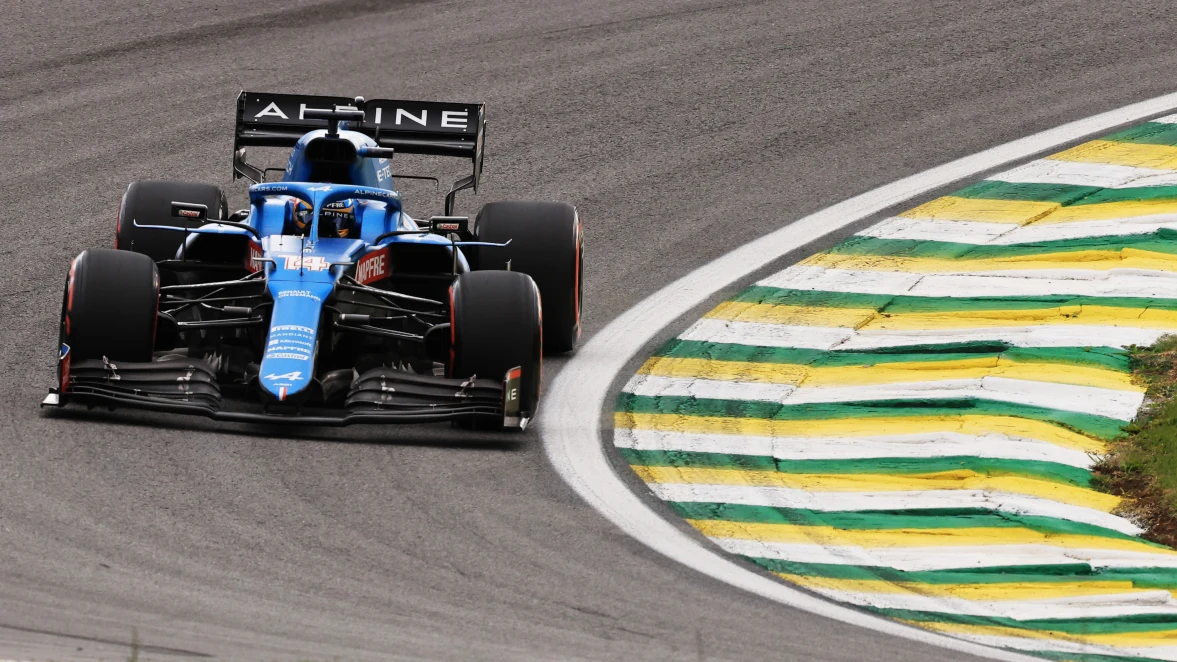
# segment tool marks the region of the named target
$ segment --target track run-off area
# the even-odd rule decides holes
[[[1177,660],[1176,551],[1138,539],[1139,527],[1113,513],[1120,499],[1092,490],[1090,468],[1142,406],[1144,389],[1130,380],[1127,349],[1177,331],[1177,118],[1169,114],[1002,172],[871,225],[844,241],[764,278],[711,309],[644,361],[617,398],[612,435],[617,452],[656,497],[719,548],[825,598],[963,641],[1065,660]],[[1172,104],[1172,97],[1092,120],[1109,125]]]

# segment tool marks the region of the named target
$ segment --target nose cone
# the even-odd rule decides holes
[[[267,286],[273,302],[270,327],[261,363],[260,382],[264,398],[281,402],[299,403],[307,397],[315,372],[319,327],[324,305],[333,292],[341,267],[335,266],[348,261],[363,245],[362,241],[334,238],[311,240],[304,237],[276,236],[264,239],[267,254],[274,262],[267,270]]]
[[[280,402],[300,402],[307,394],[307,388],[313,379],[317,349],[317,337],[323,302],[331,292],[331,284],[285,280],[271,280],[269,286],[274,303],[270,328],[260,368],[260,383],[264,394]]]

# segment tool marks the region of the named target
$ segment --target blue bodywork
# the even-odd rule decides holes
[[[261,241],[255,241],[250,231],[229,223],[211,223],[193,232],[250,235],[250,255],[246,258],[251,270],[263,270],[273,302],[270,326],[260,366],[259,380],[262,390],[275,400],[284,401],[303,392],[313,381],[323,307],[334,291],[338,281],[368,255],[395,243],[440,245],[447,251],[457,250],[458,272],[469,270],[465,258],[449,239],[435,234],[407,234],[376,240],[389,231],[419,231],[419,227],[402,209],[401,196],[394,190],[389,160],[359,156],[348,170],[349,184],[308,182],[313,166],[305,157],[306,146],[314,139],[326,135],[326,130],[308,132],[294,147],[281,182],[255,184],[249,188],[250,211],[244,223],[257,231]],[[355,200],[357,235],[346,238],[320,236],[320,213],[326,205],[345,200]],[[313,207],[313,221],[309,234],[302,236],[291,233],[294,199],[301,199]],[[378,146],[365,134],[340,129],[338,136],[351,141],[359,149]]]

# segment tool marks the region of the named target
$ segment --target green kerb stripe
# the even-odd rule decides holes
[[[1171,200],[1177,201],[1177,186],[1151,186],[1147,187],[1117,188],[1102,189],[1069,205],[1078,206],[1106,203]]]
[[[1177,146],[1177,125],[1165,123],[1147,122],[1128,129],[1114,133],[1101,139],[1107,141]]]
[[[863,367],[893,363],[943,362],[950,361],[1001,358],[1020,363],[1044,363],[1101,368],[1125,373],[1130,371],[1130,357],[1127,351],[1115,348],[1054,347],[1042,348],[1021,348],[1002,342],[980,342],[886,348],[872,351],[831,351],[797,348],[786,348],[671,339],[655,355],[661,357],[799,365],[817,368],[848,367]]]
[[[953,417],[967,415],[1009,416],[1047,422],[1066,427],[1087,435],[1107,440],[1117,437],[1126,423],[1102,416],[1013,403],[972,398],[947,399],[895,400],[787,405],[773,402],[693,398],[686,396],[642,396],[623,392],[618,399],[617,410],[622,412],[695,416],[765,419],[784,421],[799,421],[853,418],[914,417],[936,416]]]
[[[1130,249],[1162,254],[1177,254],[1177,232],[1164,230],[1152,235],[1113,236],[1053,241],[1028,244],[1000,245],[978,245],[974,244],[901,239],[887,239],[868,236],[856,236],[830,249],[827,254],[836,255],[895,257],[927,259],[983,260],[1025,258],[1083,251],[1109,251],[1120,252]],[[967,263],[960,266],[960,271],[968,271]],[[1010,268],[1015,270],[1019,263],[1011,263]]]
[[[872,611],[894,618],[920,622],[949,623],[967,625],[1007,627],[1028,630],[1052,630],[1075,634],[1107,634],[1177,630],[1177,615],[1165,614],[1152,614],[1112,617],[1096,617],[1077,619],[1046,619],[1018,620],[1006,617],[966,615],[884,608],[866,608]]]
[[[1101,190],[1099,187],[1061,184],[1031,183],[1016,183],[993,180],[983,180],[950,194],[953,197],[976,199],[987,199],[1017,201],[1054,202],[1064,205],[1069,204],[1086,196]]]
[[[1063,534],[1084,535],[1141,542],[1138,538],[1107,528],[1050,517],[1021,515],[977,509],[935,509],[888,512],[863,511],[835,512],[707,502],[666,502],[683,518],[699,520],[715,520],[748,523],[830,527],[850,531],[881,531],[902,529],[923,530],[935,530],[969,528],[1027,529],[1045,534]]]
[[[756,304],[848,308],[871,308],[893,314],[916,313],[947,313],[965,311],[1039,310],[1069,306],[1098,306],[1135,309],[1150,308],[1165,310],[1177,310],[1177,299],[1160,299],[1144,297],[1103,297],[1060,295],[993,297],[924,297],[905,295],[883,295],[848,293],[817,290],[800,290],[760,286],[754,286],[736,295],[731,301]]]
[[[1177,568],[1105,568],[1101,570],[1084,563],[1050,565],[973,568],[954,570],[908,571],[880,566],[859,566],[836,564],[806,563],[758,557],[743,557],[769,571],[804,576],[854,580],[880,580],[895,583],[916,583],[940,585],[957,584],[986,584],[1039,582],[1048,583],[1084,581],[1128,581],[1136,588],[1177,590]]]
[[[1053,462],[960,456],[907,458],[882,458],[819,460],[787,460],[761,455],[740,455],[717,453],[617,448],[630,465],[718,468],[724,469],[766,470],[798,474],[869,474],[906,475],[968,470],[981,474],[1023,476],[1086,487],[1091,485],[1091,473],[1083,469]]]
[[[1177,200],[1177,186],[1153,186],[1110,188],[1061,184],[1027,183],[1007,182],[996,180],[984,180],[949,195],[958,198],[1057,203],[1063,206],[1079,206],[1104,203],[1161,200]]]
[[[1055,651],[1043,651],[1012,649],[1002,649],[1016,653],[1040,657],[1061,662],[1166,662],[1166,661],[1154,658],[1131,656],[1121,656],[1087,653],[1071,653]]]

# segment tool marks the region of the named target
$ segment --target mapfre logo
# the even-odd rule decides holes
[[[245,267],[248,272],[252,273],[258,271],[262,268],[262,264],[259,260],[264,258],[264,252],[260,244],[252,240],[249,243],[245,260]]]
[[[388,274],[388,253],[387,249],[381,249],[365,256],[358,261],[356,272],[356,280],[360,283],[365,285],[385,278]]]

